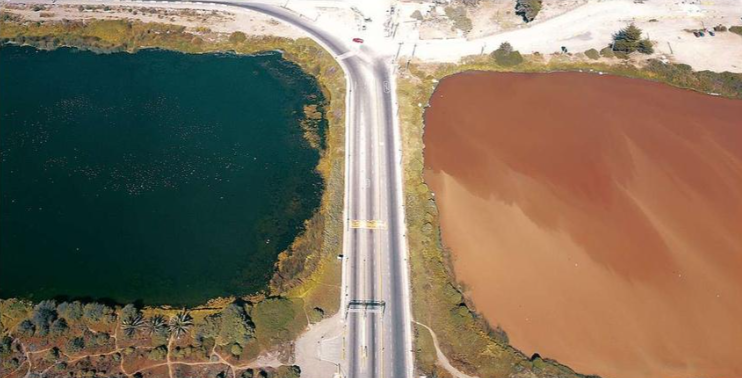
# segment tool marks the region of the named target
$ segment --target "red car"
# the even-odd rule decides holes
[[[363,39],[359,38],[353,38],[352,41],[356,43],[363,43],[364,41]]]

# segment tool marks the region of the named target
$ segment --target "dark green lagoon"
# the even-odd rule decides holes
[[[140,300],[145,304],[195,305],[217,296],[247,294],[266,287],[278,253],[288,246],[320,203],[322,178],[314,171],[320,155],[305,142],[300,124],[305,103],[321,103],[323,97],[315,80],[276,54],[248,57],[223,54],[191,55],[155,50],[104,55],[69,49],[42,52],[32,48],[7,46],[0,49],[0,297],[108,299],[120,303]]]

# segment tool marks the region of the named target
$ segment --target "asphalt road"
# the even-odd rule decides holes
[[[351,42],[352,36],[339,37],[319,28],[311,21],[285,9],[271,5],[236,2],[223,2],[229,5],[259,11],[301,28],[338,58],[345,71],[348,82],[346,138],[346,178],[344,262],[344,306],[353,301],[383,301],[384,305],[358,311],[351,311],[346,314],[345,361],[342,371],[345,376],[355,378],[412,378],[411,327],[409,300],[409,287],[401,182],[401,157],[399,134],[395,129],[393,68],[390,57],[378,57],[370,50]],[[381,226],[352,228],[353,221],[372,221]]]
[[[345,376],[355,378],[412,378],[411,325],[409,302],[409,286],[401,180],[401,152],[394,105],[394,81],[391,57],[378,57],[371,50],[351,42],[352,36],[336,36],[318,27],[310,21],[282,8],[269,5],[229,2],[228,5],[256,10],[292,24],[304,30],[339,59],[348,80],[346,145],[346,178],[344,262],[344,306],[351,301],[383,301],[384,305],[346,313],[345,351],[346,363],[342,370]],[[354,221],[376,221],[375,227],[351,227]]]

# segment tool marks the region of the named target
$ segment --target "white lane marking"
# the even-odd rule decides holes
[[[336,60],[340,61],[356,55],[356,52],[354,51],[349,51],[337,57]]]

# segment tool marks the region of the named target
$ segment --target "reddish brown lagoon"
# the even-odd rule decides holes
[[[543,74],[464,73],[442,80],[425,115],[425,178],[437,196],[444,243],[453,251],[455,272],[480,312],[494,325],[502,325],[516,348],[559,360],[580,372],[599,374],[609,378],[649,378],[742,377],[742,101],[723,99],[641,80],[573,73]]]

